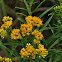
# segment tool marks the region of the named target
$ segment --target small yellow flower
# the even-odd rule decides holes
[[[4,57],[3,59],[0,55],[0,61],[3,61],[4,59]]]
[[[37,30],[34,30],[31,34],[36,36],[34,37],[38,40],[42,40],[43,36],[42,33]]]
[[[4,16],[2,20],[4,23],[8,21],[12,21],[13,20],[12,17],[6,16]]]
[[[28,58],[30,54],[33,60],[34,58],[35,60],[36,54],[36,50],[30,43],[28,44],[27,42],[26,47],[27,48],[22,48],[20,51],[21,58],[27,57]]]
[[[12,21],[8,21],[6,22],[3,24],[2,24],[1,28],[8,29],[10,25],[11,26],[12,25]]]
[[[27,35],[30,35],[30,33],[32,30],[32,25],[30,24],[21,24],[20,29],[23,37]]]
[[[20,30],[18,29],[13,29],[11,35],[11,39],[22,39],[22,37],[20,33]]]
[[[5,58],[5,62],[12,62],[12,60],[8,58]]]
[[[7,35],[7,31],[3,29],[0,29],[0,34],[1,38],[3,38]]]
[[[38,40],[34,39],[34,44],[39,44],[41,42]]]
[[[38,26],[43,25],[41,19],[39,17],[33,16],[35,17],[29,16],[25,18],[25,19],[28,25],[29,24],[32,24],[34,26],[40,27]]]
[[[44,45],[40,44],[39,44],[38,48],[40,49],[36,49],[36,54],[40,55],[39,56],[40,59],[41,57],[44,58],[48,55],[48,53],[47,49],[44,48]]]

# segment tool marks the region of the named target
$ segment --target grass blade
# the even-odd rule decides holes
[[[41,4],[45,2],[47,0],[43,0],[35,9],[33,12],[35,12],[41,5]]]
[[[48,51],[50,49],[62,40],[62,37],[61,37],[55,41],[49,48]]]
[[[48,9],[42,13],[39,17],[40,19],[42,17],[48,12],[52,9],[54,8],[52,7]]]
[[[54,33],[53,29],[52,28],[51,31],[53,35]],[[49,24],[50,29],[51,27],[51,25]]]
[[[38,30],[40,31],[48,25],[51,20],[53,16],[53,14],[46,22],[43,26],[42,29]]]

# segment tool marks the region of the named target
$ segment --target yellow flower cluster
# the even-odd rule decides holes
[[[41,42],[38,40],[34,39],[34,44],[39,44]]]
[[[3,56],[3,59],[0,55],[0,61],[3,62],[12,62],[12,60],[8,58],[4,58]]]
[[[40,57],[45,58],[48,54],[47,48],[46,50],[44,47],[44,46],[45,45],[39,44],[38,48],[40,49],[36,49],[38,56],[39,54],[39,59]]]
[[[37,30],[34,30],[32,33],[32,35],[35,35],[35,38],[38,40],[42,40],[43,36],[44,35],[40,34],[42,33]]]
[[[26,49],[24,48],[23,47],[20,51],[21,58],[28,57],[29,57],[30,54],[33,60],[34,58],[35,60],[36,55],[36,51],[34,47],[30,44],[30,43],[26,45]]]
[[[4,23],[8,21],[12,21],[13,20],[12,17],[6,16],[4,16],[2,20]]]
[[[18,29],[13,29],[11,35],[11,39],[22,39],[22,37],[20,33],[20,30]]]
[[[3,61],[4,59],[4,57],[3,59],[0,55],[0,61]]]
[[[5,62],[12,62],[12,60],[8,58],[5,58]]]
[[[26,35],[30,35],[30,33],[32,30],[32,25],[30,24],[21,24],[20,29],[23,37]]]
[[[1,38],[3,38],[7,35],[7,31],[3,29],[0,29],[0,34]]]
[[[35,38],[34,40],[34,44],[39,44],[41,42],[38,40],[42,40],[43,36],[42,33],[37,30],[35,30],[30,34],[35,35],[36,40]]]
[[[0,27],[5,29],[10,28],[8,27],[12,25],[12,21],[8,21],[6,22],[3,24],[1,24],[3,25]]]
[[[25,19],[28,24],[32,24],[34,26],[40,27],[40,25],[43,25],[41,19],[39,17],[33,16],[35,17],[29,16],[25,18]]]
[[[30,43],[26,45],[26,49],[24,48],[23,47],[20,51],[21,58],[25,58],[26,56],[28,59],[30,54],[32,57],[32,59],[35,59],[38,54],[40,59],[41,57],[44,58],[48,55],[48,51],[45,50],[48,50],[44,48],[44,45],[40,44],[39,43],[38,49],[35,49]]]

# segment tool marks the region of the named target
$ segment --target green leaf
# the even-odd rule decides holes
[[[53,16],[53,14],[46,22],[39,31],[40,31],[48,25],[51,20]]]
[[[52,62],[52,54],[49,59],[49,62]]]
[[[49,28],[51,27],[46,27],[39,30],[40,31],[42,32],[44,30],[53,29],[57,29],[57,28],[61,29],[60,26],[56,26],[58,27],[53,27]]]
[[[43,12],[39,17],[40,18],[41,18],[48,12],[52,9],[53,9],[54,6],[50,8]]]
[[[53,28],[52,30],[51,28],[51,32],[54,34]],[[51,25],[49,24],[50,29],[51,27]]]
[[[25,20],[20,17],[18,17],[18,21],[19,20],[24,23],[26,24]]]
[[[62,40],[62,37],[61,37],[55,41],[49,48],[48,51],[50,49]]]
[[[26,0],[24,0],[24,2],[26,6],[29,16],[30,14],[30,9],[28,4]]]
[[[47,0],[43,0],[35,9],[33,12],[35,12],[41,5],[41,4],[45,2]]]
[[[30,6],[31,7],[34,2],[32,1],[34,0],[28,0],[28,2]]]
[[[51,44],[51,43],[54,39],[55,37],[56,39],[57,34],[60,33],[60,30],[58,31],[54,34],[49,37],[46,41],[47,45]],[[59,28],[59,27],[58,26],[58,28]],[[58,38],[59,38],[59,37],[58,36]]]
[[[27,9],[18,7],[15,7],[15,8],[27,11]]]
[[[22,13],[17,13],[15,14],[20,14],[26,17],[28,16]]]

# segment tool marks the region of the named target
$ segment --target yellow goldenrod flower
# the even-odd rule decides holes
[[[0,27],[5,29],[10,28],[8,27],[12,25],[12,21],[8,21],[6,22],[3,24],[1,24],[3,25]]]
[[[0,55],[0,61],[3,61],[4,59],[4,57],[3,59]]]
[[[38,17],[34,16],[33,19],[33,24],[32,22],[33,26],[35,26],[40,27],[38,26],[43,25],[41,19]]]
[[[13,29],[11,35],[11,39],[22,39],[22,37],[20,33],[20,30],[18,29]]]
[[[34,44],[39,44],[41,42],[38,40],[34,39]]]
[[[22,48],[20,51],[20,54],[22,58],[26,57],[30,57],[28,56],[31,55],[32,59],[35,59],[36,55],[36,50],[30,43],[26,45],[26,48]]]
[[[39,44],[38,48],[40,49],[36,49],[37,52],[35,53],[39,55],[39,58],[42,58],[40,57],[44,58],[48,55],[48,51],[45,50],[48,50],[44,48],[44,45],[40,44]]]
[[[35,38],[38,40],[42,40],[43,36],[42,33],[37,30],[34,30],[32,33],[32,35],[35,35]]]
[[[29,24],[32,24],[34,26],[40,27],[38,26],[43,25],[41,19],[39,17],[33,16],[35,17],[29,16],[25,18],[25,19],[28,25]]]
[[[21,24],[21,25],[20,29],[23,37],[27,35],[30,35],[30,33],[32,30],[32,25],[30,24]]]
[[[4,58],[3,56],[3,59],[0,55],[0,61],[3,62],[12,62],[12,60],[8,58]]]
[[[25,48],[22,48],[20,51],[21,58],[28,57],[29,54],[28,53]]]
[[[1,38],[3,38],[7,35],[7,31],[3,29],[0,29],[0,34]]]
[[[12,60],[8,58],[5,58],[5,62],[12,62]]]
[[[8,21],[12,21],[13,20],[12,17],[6,16],[4,16],[2,20],[4,23]]]
[[[31,16],[29,16],[24,19],[26,20],[27,24],[32,24],[33,17]]]
[[[34,30],[32,33],[32,35],[34,35],[38,33],[38,30]]]

